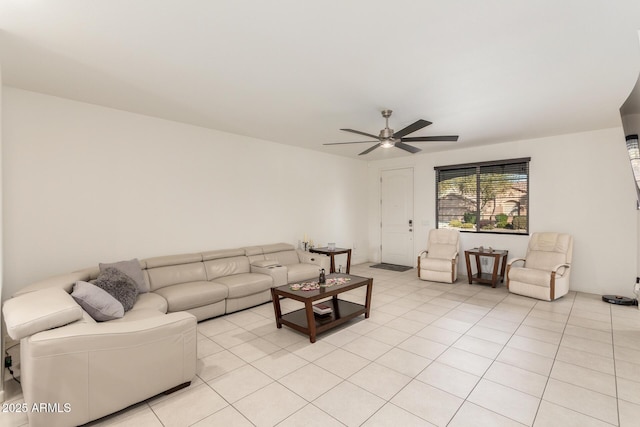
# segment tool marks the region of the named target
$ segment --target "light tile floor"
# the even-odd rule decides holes
[[[354,266],[351,273],[375,278],[371,318],[359,318],[341,328],[321,335],[314,345],[306,337],[286,327],[277,330],[271,303],[198,324],[198,375],[190,387],[167,396],[156,397],[92,424],[96,426],[427,426],[640,426],[640,311],[635,307],[621,307],[602,302],[600,296],[574,292],[552,303],[509,294],[503,285],[495,289],[480,285],[468,285],[464,276],[453,285],[419,281],[415,269],[402,273],[370,268],[368,264]],[[26,425],[26,417],[0,413],[0,427]],[[357,289],[343,297],[362,303],[365,289]],[[296,301],[282,300],[283,310],[300,309]],[[13,391],[13,401],[20,402],[19,389]]]

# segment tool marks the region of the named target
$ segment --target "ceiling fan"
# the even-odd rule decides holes
[[[373,138],[379,142],[379,143],[358,154],[361,155],[367,154],[379,147],[387,148],[394,147],[400,148],[413,154],[421,151],[421,149],[404,143],[407,142],[424,142],[447,141],[458,141],[458,135],[443,136],[405,137],[408,135],[432,124],[431,122],[421,119],[397,132],[389,128],[388,120],[392,113],[392,110],[382,110],[382,115],[386,121],[385,128],[381,130],[378,136],[372,134],[351,129],[341,129],[339,130],[355,133]],[[374,141],[359,141],[355,142],[326,143],[322,145],[339,145],[376,142]]]

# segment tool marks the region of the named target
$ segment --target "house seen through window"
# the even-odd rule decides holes
[[[528,234],[529,202],[529,166],[530,158],[515,159],[477,163],[435,167],[437,188],[436,193],[436,216],[437,228],[453,228],[462,231],[519,234]]]

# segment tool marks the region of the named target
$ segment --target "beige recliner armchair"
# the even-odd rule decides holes
[[[418,277],[423,280],[452,283],[457,279],[457,268],[459,253],[459,231],[452,229],[434,229],[430,231],[427,243],[427,249],[418,255]]]
[[[569,292],[570,267],[572,259],[573,239],[571,235],[565,233],[545,232],[532,233],[528,246],[526,257],[513,259],[508,262],[507,269],[507,287],[510,292],[543,300],[552,301],[563,296]],[[514,266],[519,262],[524,262],[523,266]]]

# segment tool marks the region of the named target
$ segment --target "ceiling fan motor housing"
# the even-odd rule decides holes
[[[382,140],[388,139],[392,139],[393,137],[393,133],[394,133],[393,129],[387,127],[383,129],[382,129],[379,134],[379,138]]]
[[[379,136],[380,141],[382,147],[387,148],[391,147],[395,145],[395,141],[393,137],[394,132],[393,129],[390,129],[388,123],[388,118],[392,115],[392,110],[382,110],[381,115],[386,119],[386,123],[385,128],[380,131]]]

